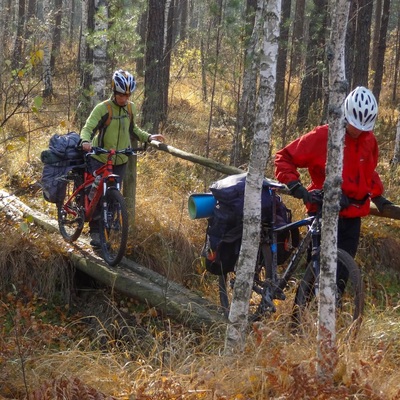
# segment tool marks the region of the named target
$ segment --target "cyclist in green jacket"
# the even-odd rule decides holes
[[[126,148],[130,146],[133,139],[137,139],[142,142],[149,142],[153,140],[164,141],[164,136],[160,134],[156,134],[152,135],[138,127],[135,123],[135,115],[136,111],[135,106],[129,99],[136,86],[135,78],[128,72],[121,69],[114,72],[112,79],[112,87],[113,93],[109,99],[96,105],[89,116],[80,134],[82,141],[82,147],[84,151],[90,151],[93,146],[97,146],[107,149],[113,149],[118,150]],[[91,239],[91,245],[94,247],[100,247],[98,221],[99,213],[96,213],[89,224]],[[114,161],[114,173],[118,175],[123,179],[125,173],[127,162],[127,156],[123,155],[117,155]],[[107,155],[94,155],[90,157],[88,169],[93,172],[106,162]]]

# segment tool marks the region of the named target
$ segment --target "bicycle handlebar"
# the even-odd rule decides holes
[[[133,148],[129,147],[124,149],[119,150],[109,149],[109,150],[99,147],[92,147],[91,151],[87,152],[85,156],[93,155],[108,154],[112,153],[117,154],[123,154],[128,156],[135,155],[140,152],[147,150],[143,147],[139,148]]]

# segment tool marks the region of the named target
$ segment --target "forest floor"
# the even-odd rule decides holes
[[[344,332],[338,334],[336,348],[326,356],[326,362],[332,369],[332,381],[323,380],[316,369],[316,337],[292,335],[289,329],[292,293],[288,293],[288,301],[281,302],[275,315],[251,327],[244,352],[233,356],[222,356],[225,338],[213,331],[194,332],[162,316],[155,310],[117,293],[72,270],[65,255],[41,229],[31,224],[29,220],[13,221],[2,216],[0,221],[2,236],[0,263],[2,282],[0,300],[0,399],[40,399],[71,398],[159,399],[365,399],[400,399],[399,358],[400,294],[399,222],[375,217],[364,218],[361,244],[357,260],[363,270],[367,294],[367,305],[362,325],[356,340],[349,341]],[[186,171],[178,164],[168,176],[159,174],[152,184],[139,179],[138,202],[139,215],[129,250],[137,261],[168,276],[217,302],[216,278],[202,271],[198,258],[204,235],[205,221],[192,221],[187,217],[186,204],[188,192],[200,189],[200,184],[187,180]],[[54,208],[44,202],[32,176],[28,179],[24,176],[12,181],[13,191],[42,211],[54,214]],[[141,170],[149,174],[161,168],[165,160],[157,154],[151,154],[141,163]],[[295,213],[303,212],[288,198],[288,203]],[[155,210],[147,204],[159,204],[163,203]],[[181,189],[186,178],[187,189]],[[10,189],[10,182],[5,182],[6,189]]]
[[[315,335],[293,335],[289,328],[294,289],[288,292],[288,300],[280,302],[274,315],[250,327],[244,351],[231,356],[224,356],[224,336],[211,329],[200,332],[191,330],[167,318],[149,306],[123,296],[74,270],[57,242],[62,240],[60,234],[47,234],[28,219],[12,220],[0,212],[0,399],[105,399],[134,400],[201,399],[211,400],[324,399],[400,399],[399,345],[400,321],[400,222],[376,217],[365,217],[357,260],[362,270],[367,293],[365,314],[357,338],[349,341],[345,331],[337,334],[335,349],[324,358],[332,373],[332,380],[323,379],[316,368],[317,342]],[[221,178],[220,174],[151,149],[138,159],[137,215],[129,237],[128,255],[137,262],[205,296],[214,302],[218,302],[217,278],[204,271],[199,257],[205,236],[206,220],[189,220],[186,201],[191,193],[208,191],[209,183]],[[228,164],[233,128],[224,126],[227,114],[214,116],[210,143],[207,138],[208,111],[201,101],[191,102],[176,87],[169,114],[170,124],[166,130],[167,143],[186,151],[201,154],[208,147],[212,159]],[[40,152],[46,148],[50,134],[37,130],[35,142],[22,149],[20,140],[1,154],[0,187],[18,196],[31,207],[55,218],[55,206],[44,201],[38,184],[41,174]],[[400,205],[398,172],[389,168],[391,146],[382,132],[384,151],[379,170],[386,187],[386,197]],[[304,206],[294,199],[284,198],[296,218],[304,215]],[[266,177],[274,177],[271,160],[266,169]],[[64,119],[65,115],[51,113],[52,119]],[[19,120],[13,129],[22,128]],[[190,95],[199,83],[195,81]]]

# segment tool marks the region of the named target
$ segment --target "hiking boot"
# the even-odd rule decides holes
[[[93,247],[100,248],[101,246],[99,233],[97,232],[93,232],[91,233],[90,234],[91,238],[90,245]]]

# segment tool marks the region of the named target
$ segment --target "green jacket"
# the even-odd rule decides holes
[[[121,107],[114,103],[110,97],[112,110],[112,118],[110,123],[106,128],[105,123],[108,116],[108,110],[105,102],[100,103],[95,106],[88,118],[80,134],[82,141],[92,142],[92,146],[99,146],[108,149],[114,149],[119,150],[131,146],[131,142],[135,137],[142,142],[148,142],[150,134],[136,126],[135,121],[135,117],[136,109],[133,102],[131,102],[132,112],[132,118],[130,119],[127,106]],[[127,156],[119,154],[113,162],[114,165],[123,164],[127,162]],[[92,156],[102,162],[106,162],[108,155],[102,154],[103,155]]]

